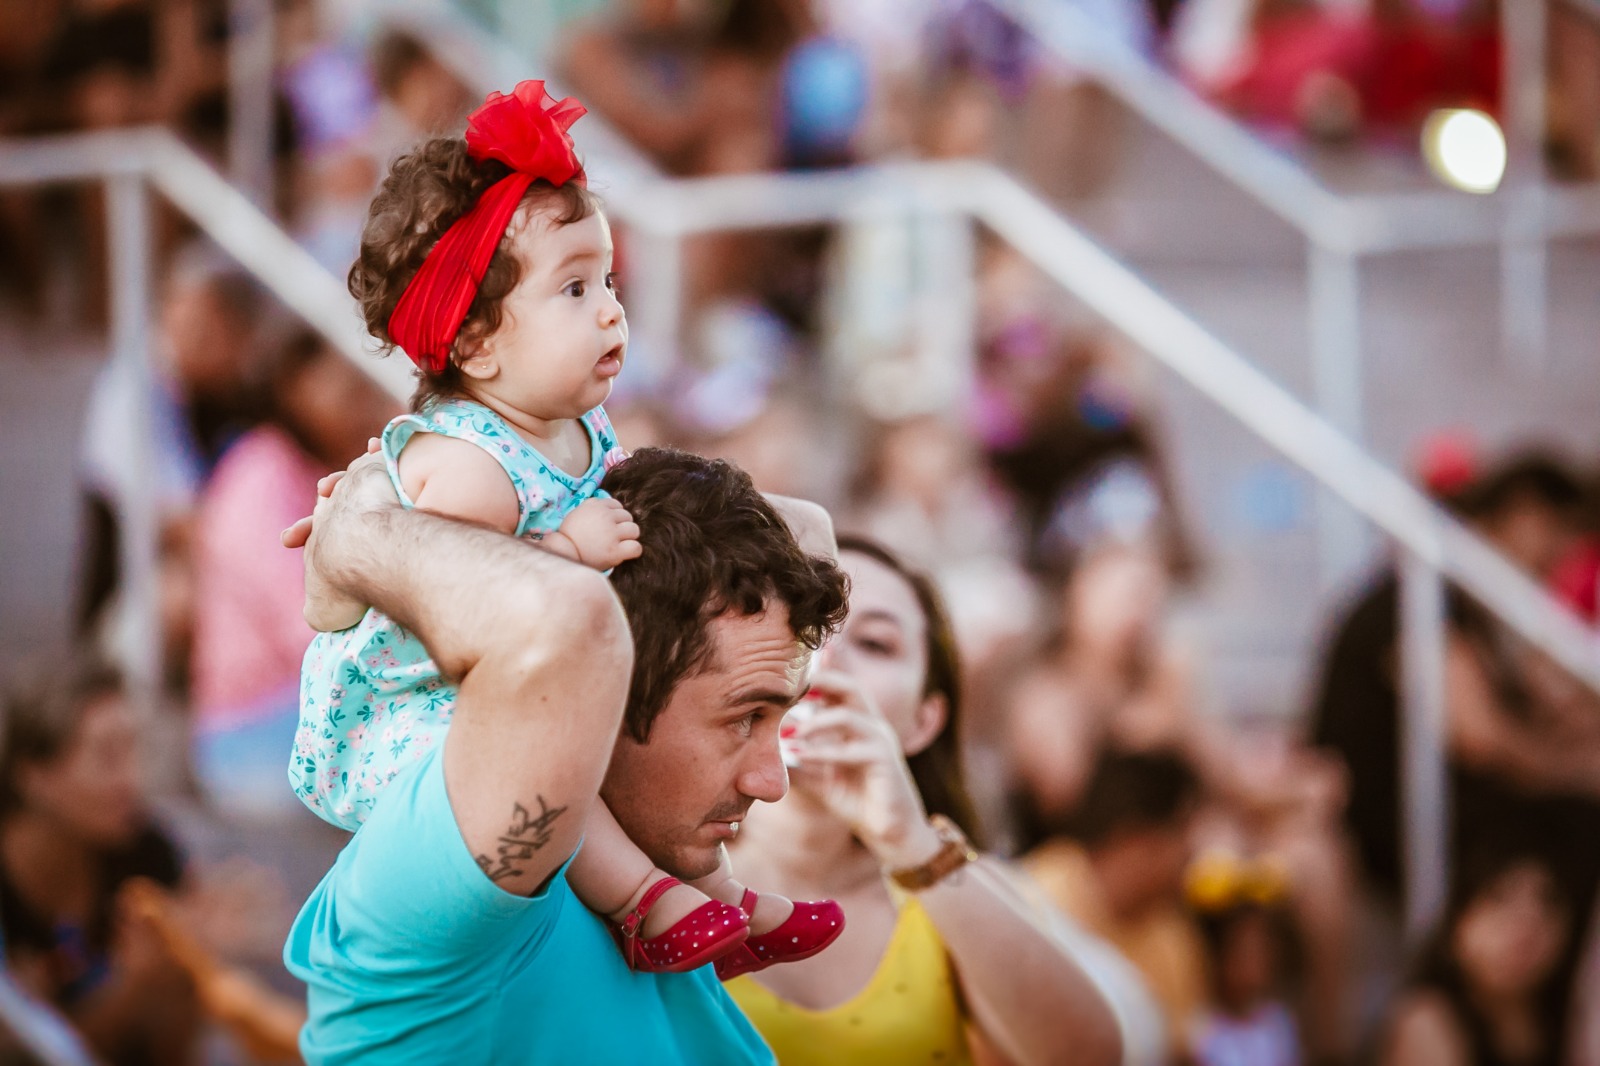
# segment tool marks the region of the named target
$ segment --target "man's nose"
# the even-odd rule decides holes
[[[741,794],[753,799],[768,802],[776,802],[786,795],[788,787],[787,771],[783,763],[778,743],[778,731],[774,729],[769,737],[759,744],[751,745],[750,761],[739,778],[738,787]]]

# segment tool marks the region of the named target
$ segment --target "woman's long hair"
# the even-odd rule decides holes
[[[1489,1026],[1479,1009],[1468,977],[1455,957],[1453,942],[1457,927],[1467,911],[1500,878],[1522,864],[1537,865],[1550,877],[1571,919],[1570,890],[1548,852],[1534,844],[1497,835],[1470,848],[1455,875],[1444,916],[1423,949],[1411,983],[1412,987],[1429,989],[1445,997],[1465,1033],[1475,1062],[1494,1063],[1503,1061],[1496,1050]],[[1545,1045],[1535,1063],[1551,1066],[1563,1061],[1563,1048],[1572,971],[1570,960],[1558,959],[1539,987],[1531,992]]]
[[[960,662],[950,621],[941,596],[929,576],[913,569],[880,543],[861,536],[845,535],[838,538],[838,552],[854,552],[877,561],[901,577],[914,592],[926,621],[927,666],[922,696],[941,695],[947,703],[946,725],[924,750],[906,758],[927,811],[946,816],[956,823],[976,845],[983,837],[974,804],[967,789],[961,755],[962,680]]]

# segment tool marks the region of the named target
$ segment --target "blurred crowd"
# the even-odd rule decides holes
[[[1122,953],[1142,975],[1162,1018],[1167,1060],[1208,1066],[1307,1063],[1600,1063],[1600,955],[1592,939],[1600,850],[1600,713],[1594,697],[1459,591],[1449,592],[1446,698],[1453,816],[1451,890],[1435,931],[1416,953],[1400,946],[1404,888],[1397,574],[1386,563],[1330,618],[1313,692],[1270,722],[1246,721],[1206,700],[1206,654],[1177,635],[1172,606],[1205,564],[1177,503],[1148,366],[999,241],[979,237],[972,379],[953,405],[926,393],[915,264],[932,236],[908,225],[700,237],[685,249],[685,323],[676,351],[639,352],[608,407],[626,447],[669,443],[736,460],[764,490],[814,497],[832,506],[840,529],[874,535],[933,576],[950,603],[968,687],[964,743],[985,826],[1057,907]],[[285,787],[306,627],[298,556],[278,547],[278,532],[308,508],[318,476],[355,456],[400,405],[176,216],[161,216],[155,388],[143,396],[112,367],[97,380],[82,433],[78,652],[8,698],[0,743],[0,919],[10,977],[58,1006],[107,1062],[272,1061],[291,1056],[296,993],[274,960],[295,894],[339,845]],[[1115,123],[1094,91],[981,0],[619,0],[567,25],[551,51],[554,77],[669,175],[829,167],[885,158],[989,156],[1032,173],[1057,197],[1089,195],[1111,178]],[[1500,105],[1498,5],[1490,1],[1081,0],[1111,42],[1145,52],[1248,121],[1335,142],[1412,133],[1432,107]],[[457,132],[477,96],[414,30],[330,15],[311,0],[278,0],[271,214],[335,274],[349,268],[369,197],[391,158],[421,136]],[[0,135],[24,135],[162,122],[222,166],[227,154],[229,7],[220,0],[13,0],[0,7]],[[1421,484],[1517,565],[1594,623],[1600,582],[1600,471],[1542,452],[1483,456],[1467,437],[1435,440],[1416,465]],[[106,320],[104,210],[95,193],[0,191],[0,255],[8,313],[39,324]],[[1600,44],[1559,9],[1552,17],[1550,153],[1572,176],[1593,176],[1600,123]],[[130,512],[152,498],[159,517],[160,692],[131,691],[114,668],[151,624],[129,613],[118,562]],[[156,468],[136,471],[124,443],[136,409],[154,419]],[[256,866],[227,861],[247,838]]]

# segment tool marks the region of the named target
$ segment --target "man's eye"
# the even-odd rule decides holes
[[[739,720],[737,724],[738,731],[744,736],[750,736],[753,732],[754,726],[765,716],[760,712],[752,712]]]

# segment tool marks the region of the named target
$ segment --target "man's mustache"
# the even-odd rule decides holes
[[[746,799],[721,805],[716,808],[705,817],[704,821],[708,822],[717,821],[742,821],[754,801]]]

